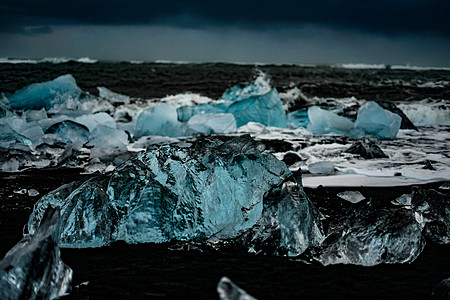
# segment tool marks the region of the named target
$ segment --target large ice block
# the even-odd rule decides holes
[[[70,287],[72,276],[72,270],[61,261],[59,245],[60,221],[60,209],[57,207],[48,206],[44,212],[38,226],[34,231],[32,235],[26,236],[15,246],[9,251],[0,263],[0,299],[54,299],[66,295],[70,291]]]
[[[28,223],[30,232],[34,231],[45,207],[49,204],[60,206],[62,212],[61,237],[62,245],[66,247],[97,247],[114,240],[124,240],[130,243],[145,242],[162,242],[174,239],[183,240],[214,237],[219,238],[234,238],[242,231],[251,228],[260,219],[263,208],[263,197],[273,188],[281,185],[284,179],[291,174],[287,167],[273,155],[260,152],[261,148],[250,136],[241,136],[224,143],[217,140],[204,139],[187,148],[167,145],[157,146],[129,160],[121,165],[109,176],[93,178],[79,186],[65,187],[41,198],[36,205]]]
[[[284,128],[287,126],[287,120],[285,111],[276,89],[271,89],[267,94],[252,96],[247,98],[236,100],[228,107],[227,112],[231,113],[234,115],[238,127],[242,126],[250,122],[257,122],[267,126],[281,127]]]
[[[308,125],[309,121],[308,114],[308,110],[306,109],[301,109],[287,114],[287,124],[288,128],[293,129],[295,129],[299,127],[305,127]]]
[[[67,101],[72,101],[79,98],[82,92],[80,88],[77,85],[73,76],[69,74],[55,78],[54,80],[41,83],[35,83],[27,86],[22,89],[17,91],[8,98],[12,108],[17,109],[42,109],[40,108],[50,109],[53,105],[63,103]]]
[[[245,99],[253,96],[262,95],[268,93],[271,89],[270,82],[266,76],[263,72],[259,72],[258,76],[253,83],[247,84],[243,84],[237,85],[225,91],[221,97],[222,100],[229,101],[237,101]]]
[[[366,266],[371,266],[383,263],[409,263],[415,260],[422,251],[425,245],[425,240],[421,232],[422,228],[416,221],[411,211],[403,208],[378,209],[370,207],[356,208],[348,214],[341,225],[340,229],[329,235],[318,258],[321,263],[325,265],[336,264],[354,264]]]
[[[200,104],[193,106],[182,106],[177,108],[177,112],[178,120],[182,122],[186,122],[190,120],[191,117],[198,114],[213,114],[224,113],[227,111],[229,103],[219,102],[220,103]]]
[[[367,134],[376,136],[381,139],[393,139],[396,137],[401,125],[402,118],[398,115],[382,108],[376,102],[370,101],[360,107],[358,111],[357,118],[355,122],[355,130],[361,129],[365,131]]]
[[[344,117],[339,116],[333,112],[325,110],[317,106],[309,107],[308,112],[309,123],[307,124],[307,128],[311,133],[316,134],[337,134],[344,135],[348,133],[354,126],[352,121]]]
[[[137,119],[135,132],[135,136],[138,138],[143,136],[152,135],[156,135],[174,137],[183,136],[185,133],[185,125],[178,121],[177,109],[168,104],[164,103],[160,103],[154,107],[146,109],[140,113]]]

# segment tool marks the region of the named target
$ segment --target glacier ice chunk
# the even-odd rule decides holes
[[[26,236],[16,245],[9,251],[0,263],[0,298],[5,299],[54,299],[69,294],[72,277],[72,270],[61,261],[59,243],[60,221],[60,211],[58,207],[48,206],[43,214],[39,225],[31,236]]]
[[[287,114],[287,124],[288,128],[293,129],[295,129],[299,127],[305,127],[307,126],[309,122],[308,111],[307,109],[301,109]]]
[[[289,169],[273,155],[260,152],[262,148],[249,136],[241,136],[224,143],[214,140],[202,140],[187,148],[182,148],[175,145],[164,145],[156,146],[132,158],[116,168],[111,175],[93,178],[79,186],[63,187],[41,198],[37,203],[29,220],[29,231],[33,231],[45,207],[49,204],[60,206],[63,216],[61,226],[61,242],[64,247],[97,247],[114,240],[124,240],[130,243],[145,242],[160,242],[173,240],[187,240],[214,236],[218,238],[233,238],[243,230],[251,228],[261,216],[264,195],[272,188],[281,184],[290,173]]]
[[[200,104],[193,106],[182,106],[177,108],[177,112],[178,120],[182,122],[186,122],[190,120],[194,115],[201,114],[211,114],[226,113],[228,108],[229,103],[224,103],[220,102],[218,103],[204,104]]]
[[[307,124],[307,128],[311,133],[316,134],[335,134],[344,135],[353,129],[354,125],[352,121],[344,117],[338,115],[330,111],[325,110],[317,106],[313,106],[308,108],[308,113],[309,123]]]
[[[102,98],[104,98],[112,102],[119,102],[124,103],[126,104],[130,102],[130,97],[128,96],[113,92],[105,87],[97,87],[97,88],[99,92],[99,96]]]
[[[84,114],[75,118],[75,121],[87,127],[91,133],[94,129],[95,129],[98,124],[112,128],[116,128],[117,124],[113,118],[108,114],[104,112],[97,112],[99,113],[91,114]]]
[[[411,207],[415,214],[417,221],[424,227],[423,229],[425,237],[436,243],[445,244],[450,244],[450,195],[448,194],[439,192],[433,189],[421,189],[414,186],[411,198]]]
[[[200,114],[196,115],[189,119],[188,124],[189,127],[192,131],[206,134],[219,133],[223,134],[236,132],[237,130],[236,121],[233,114],[227,113],[221,114]]]
[[[348,214],[343,222],[340,229],[333,233],[327,238],[322,246],[323,248],[317,258],[323,265],[338,264],[354,264],[366,266],[371,266],[383,263],[409,263],[415,260],[422,251],[425,245],[425,240],[422,234],[422,228],[416,221],[411,211],[403,208],[375,209],[371,207],[356,208]]]
[[[79,98],[82,92],[80,88],[77,85],[73,76],[69,74],[60,76],[53,80],[41,83],[34,83],[23,88],[17,91],[12,95],[8,99],[12,108],[17,109],[39,109],[44,108],[48,111],[54,105],[64,103],[65,101]]]
[[[229,101],[237,101],[245,99],[254,96],[262,95],[267,93],[271,91],[270,81],[267,77],[263,72],[259,72],[258,76],[253,83],[247,84],[243,84],[237,85],[225,91],[221,97],[222,100]]]
[[[140,113],[137,119],[135,133],[136,138],[139,138],[143,136],[154,135],[167,136],[172,137],[176,137],[185,135],[185,128],[184,124],[178,121],[177,109],[167,103],[161,103],[153,107],[146,109]]]
[[[78,142],[83,144],[87,142],[89,138],[89,129],[85,126],[76,122],[69,120],[58,122],[50,126],[45,132],[47,134],[55,134],[59,136],[63,142],[68,143],[74,143]]]
[[[257,300],[239,287],[228,278],[226,277],[222,277],[219,282],[217,286],[217,291],[219,295],[220,300]]]
[[[266,93],[267,94],[253,96],[243,99],[236,100],[228,106],[227,112],[231,113],[234,115],[238,127],[242,126],[250,122],[257,122],[267,126],[281,127],[284,128],[287,126],[287,122],[286,113],[276,89],[273,89]]]
[[[335,163],[331,161],[318,161],[320,162],[316,162],[308,164],[308,169],[311,173],[316,174],[330,174],[334,172],[335,168]]]
[[[357,118],[355,122],[355,130],[362,129],[368,134],[376,136],[381,139],[394,139],[399,131],[402,120],[402,118],[398,115],[382,108],[376,102],[370,101],[360,107],[357,114]]]
[[[344,200],[348,201],[352,203],[358,203],[365,199],[365,197],[358,191],[345,191],[337,194],[338,197]]]

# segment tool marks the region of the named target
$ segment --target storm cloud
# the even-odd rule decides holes
[[[362,0],[356,1],[352,0],[292,1],[287,0],[271,1],[264,0],[256,1],[242,0],[220,1],[203,0],[191,1],[168,0],[162,1],[128,0],[129,1],[83,0],[56,1],[52,0],[9,0],[0,2],[0,32],[26,32],[25,28],[47,28],[54,25],[165,25],[169,26],[205,29],[215,27],[237,26],[244,29],[261,30],[275,26],[295,26],[306,24],[339,29],[390,35],[409,34],[432,34],[450,37],[450,22],[448,16],[450,9],[450,0],[386,0],[374,1]]]

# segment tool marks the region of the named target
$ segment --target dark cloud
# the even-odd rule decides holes
[[[189,1],[173,0],[157,1],[135,0],[122,1],[112,0],[69,0],[65,1],[47,0],[0,0],[0,31],[20,31],[26,26],[47,26],[65,24],[133,25],[146,24],[204,28],[230,25],[256,29],[262,29],[280,25],[294,26],[304,24],[313,24],[335,28],[345,28],[365,32],[371,32],[387,34],[422,33],[432,33],[450,37],[450,22],[448,16],[450,9],[450,1],[446,0],[340,0],[304,1],[284,0],[274,1],[262,0],[256,1],[242,0],[220,1],[205,0]]]

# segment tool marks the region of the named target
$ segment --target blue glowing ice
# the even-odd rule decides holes
[[[348,119],[344,117],[339,116],[333,112],[322,109],[316,106],[311,106],[308,110],[309,123],[308,123],[307,127],[310,132],[314,134],[340,134],[344,135],[348,133],[354,126],[353,122]]]
[[[82,92],[80,88],[77,85],[73,76],[69,74],[55,78],[54,80],[41,83],[35,83],[27,86],[22,89],[17,91],[8,98],[10,104],[13,109],[39,109],[44,108],[48,110],[54,105],[63,103],[67,101],[72,101],[79,98]]]
[[[355,122],[355,130],[361,129],[367,133],[367,134],[376,136],[381,139],[394,139],[396,136],[401,126],[402,118],[398,115],[382,108],[376,102],[370,101],[359,108],[357,116],[357,120]]]
[[[160,103],[154,107],[149,108],[140,113],[137,119],[135,132],[135,136],[138,138],[143,136],[156,135],[174,137],[182,136],[185,135],[185,128],[184,124],[178,121],[176,108],[168,104],[164,103]]]

